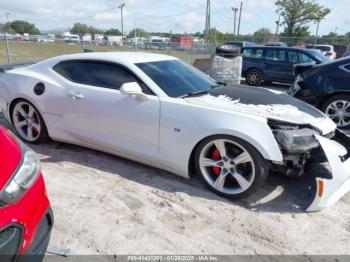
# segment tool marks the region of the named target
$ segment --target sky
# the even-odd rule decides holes
[[[136,26],[150,32],[163,32],[190,33],[204,30],[206,0],[0,0],[0,23],[6,22],[5,12],[9,12],[9,20],[25,20],[35,24],[42,31],[54,29],[65,29],[70,27],[77,21],[103,29],[114,28],[121,28],[121,19],[119,5],[125,2],[124,15],[124,29],[126,33]],[[265,26],[275,33],[275,21],[279,19],[276,13],[275,0],[243,0],[241,34],[247,34],[251,33]],[[318,0],[319,3],[332,9],[332,11],[320,25],[320,34],[326,34],[332,31],[342,34],[350,31],[349,0]],[[233,12],[230,7],[239,7],[241,0],[211,0],[211,26],[223,32],[233,33]],[[316,24],[311,24],[310,30],[313,34],[316,30]]]

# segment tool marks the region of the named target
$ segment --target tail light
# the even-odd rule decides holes
[[[332,56],[334,54],[332,52],[328,51],[328,53],[327,51],[325,55],[328,56]]]

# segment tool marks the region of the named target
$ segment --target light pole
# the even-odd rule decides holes
[[[318,37],[319,28],[320,22],[322,20],[318,19],[317,21],[316,34],[315,41],[315,45],[317,45]]]
[[[237,33],[239,37],[240,34],[240,30],[241,22],[242,10],[243,6],[243,2],[241,2],[240,5],[239,19],[237,20],[239,20],[238,23],[238,32]]]
[[[236,20],[237,15],[237,11],[240,9],[232,7],[231,8],[234,13],[234,37],[236,34],[236,22],[237,18]]]
[[[122,45],[123,47],[124,37],[124,31],[123,16],[123,8],[125,7],[125,3],[123,3],[117,7],[121,10],[121,25],[122,41]]]
[[[278,21],[274,22],[276,23],[276,29],[274,39],[275,45],[277,45],[277,37],[279,33],[279,28],[281,24],[280,23],[280,17],[282,16],[279,15]]]

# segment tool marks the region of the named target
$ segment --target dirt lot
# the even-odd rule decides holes
[[[350,193],[333,207],[318,213],[303,213],[300,206],[303,194],[300,190],[303,180],[295,181],[272,175],[257,195],[250,199],[235,202],[226,200],[207,191],[197,179],[186,180],[169,173],[110,155],[71,145],[54,142],[31,147],[41,156],[43,171],[55,216],[55,224],[50,245],[70,249],[73,254],[320,254],[350,254]],[[8,125],[1,117],[0,123]]]

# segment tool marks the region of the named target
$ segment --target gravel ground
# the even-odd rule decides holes
[[[55,216],[55,222],[50,245],[70,249],[73,254],[227,254],[350,254],[350,193],[342,198],[335,206],[317,213],[304,213],[300,207],[305,197],[305,179],[293,180],[272,174],[259,192],[251,198],[239,201],[230,201],[208,192],[196,178],[188,180],[180,178],[173,174],[107,154],[63,143],[51,142],[46,144],[31,146],[41,157],[43,171]],[[6,121],[0,117],[0,124],[9,125]]]

